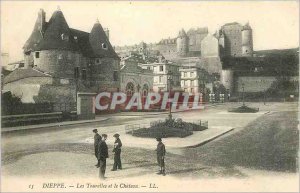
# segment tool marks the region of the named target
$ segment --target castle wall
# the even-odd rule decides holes
[[[200,51],[201,49],[201,43],[203,39],[207,36],[207,33],[194,33],[196,34],[192,34],[188,36],[189,38],[189,51],[193,52],[196,51]]]
[[[252,34],[252,30],[243,30],[242,33],[242,54],[245,56],[252,56],[253,54],[253,45]]]
[[[93,92],[110,91],[116,91],[120,89],[120,64],[119,66],[120,61],[118,59],[108,58],[99,58],[99,62],[98,64],[96,63],[90,67],[91,73],[92,71],[91,76],[92,88]]]
[[[154,48],[154,49],[159,51],[167,60],[171,60],[177,57],[177,49],[176,44],[157,44]]]
[[[232,70],[222,70],[220,78],[221,82],[225,88],[229,90],[230,94],[231,93],[233,92],[234,84],[233,77],[234,79],[234,74]]]
[[[225,55],[228,56],[242,56],[242,26],[238,24],[234,24],[236,25],[231,25],[223,26],[222,31],[224,33],[225,43]]]
[[[178,56],[185,57],[189,51],[189,44],[188,37],[186,36],[180,36],[182,37],[178,37],[177,40],[177,52]]]
[[[38,59],[36,56],[36,52],[32,53],[34,54],[34,66],[38,69],[44,72],[55,75],[57,77],[61,77],[73,79],[75,71],[75,67],[81,67],[82,61],[82,55],[79,53],[63,50],[45,50],[41,51],[38,51],[39,55]]]
[[[219,55],[219,44],[218,39],[213,36],[214,35],[208,35],[202,40],[201,47],[201,57],[218,57]]]
[[[269,89],[272,84],[272,83],[276,81],[276,78],[272,76],[262,76],[256,77],[252,76],[249,76],[245,77],[237,77],[236,90],[238,92],[242,92],[242,88],[244,83],[244,88],[245,92],[263,92],[268,89]]]

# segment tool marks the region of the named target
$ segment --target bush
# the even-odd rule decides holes
[[[235,108],[229,109],[228,112],[244,113],[255,113],[259,111],[259,109],[257,108],[252,108],[248,107],[245,105],[243,105],[243,106]]]

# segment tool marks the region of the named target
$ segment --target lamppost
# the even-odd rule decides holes
[[[244,83],[242,83],[242,94],[243,106],[245,106],[244,95]]]
[[[171,93],[171,86],[172,76],[172,72],[169,71],[167,75],[168,85],[169,97]],[[172,119],[171,108],[172,108],[172,104],[170,101],[169,106],[169,116],[168,114],[170,121]]]
[[[264,92],[264,105],[266,105],[266,89]]]

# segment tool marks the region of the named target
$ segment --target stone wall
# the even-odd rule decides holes
[[[236,82],[235,84],[236,92],[242,92],[243,90],[242,88],[244,83],[244,91],[247,92],[263,92],[271,87],[272,83],[276,81],[276,77],[272,76],[244,76],[242,77],[236,77]]]
[[[91,71],[91,82],[92,90],[93,92],[110,91],[116,91],[120,89],[120,64],[119,66],[120,61],[118,59],[108,58],[101,58],[103,59],[99,59],[99,63],[97,65],[96,63],[90,67]]]
[[[55,77],[74,78],[75,67],[83,67],[86,65],[85,64],[82,60],[83,56],[79,53],[69,51],[65,50],[44,50],[42,51],[34,52],[34,66],[38,69],[42,71],[57,76]],[[37,59],[37,53],[39,53],[39,57]]]
[[[242,56],[242,31],[243,27],[239,24],[234,24],[230,25],[226,25],[222,27],[222,32],[224,33],[225,37],[225,55],[228,56]]]
[[[218,39],[213,36],[214,35],[209,34],[202,40],[201,47],[201,57],[219,57],[219,44]]]
[[[4,90],[8,90],[12,92],[11,93],[21,98],[21,101],[24,103],[33,103],[35,102],[34,97],[38,96],[40,91],[41,85],[50,84],[52,84],[53,81],[51,77],[29,77],[31,78],[27,78],[12,82],[5,84],[3,88]]]

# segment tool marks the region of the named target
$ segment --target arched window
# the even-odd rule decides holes
[[[147,84],[144,84],[142,90],[142,94],[143,96],[147,96],[149,91],[149,88]]]
[[[126,86],[126,92],[127,96],[132,96],[134,93],[135,92],[134,85],[132,82],[129,82]]]

